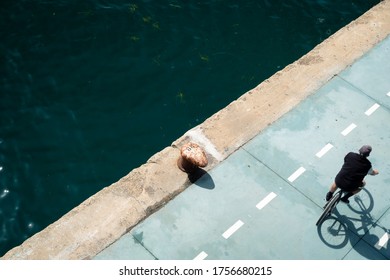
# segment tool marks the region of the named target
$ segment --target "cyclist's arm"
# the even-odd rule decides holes
[[[372,176],[377,175],[379,174],[378,170],[371,168],[368,172],[369,175],[374,175]]]

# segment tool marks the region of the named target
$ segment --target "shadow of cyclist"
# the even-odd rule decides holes
[[[375,218],[371,216],[371,211],[374,207],[374,202],[372,197],[368,190],[364,189],[365,194],[363,194],[364,200],[358,195],[354,197],[354,203],[348,205],[353,215],[348,216],[339,212],[336,208],[333,214],[324,226],[327,230],[327,238],[325,238],[324,230],[319,229],[321,233],[320,237],[322,241],[330,247],[337,249],[345,246],[349,241],[355,251],[366,259],[387,259],[390,255],[390,246],[383,246],[381,239],[382,235],[379,236],[373,233],[374,228],[378,227],[384,231],[384,234],[390,234],[390,230],[380,225]],[[329,239],[329,237],[332,232],[338,239],[344,241],[336,245],[330,244],[329,240],[335,240],[335,237]],[[357,213],[359,217],[355,217]]]
[[[359,237],[359,243],[352,243],[354,250],[362,256],[368,259],[387,259],[390,255],[390,246],[384,246],[386,242],[382,244],[381,238],[386,235],[390,233],[389,229],[384,227],[378,223],[378,219],[374,218],[371,214],[371,211],[374,207],[374,203],[371,195],[368,190],[365,190],[370,197],[371,204],[367,206],[359,195],[354,198],[355,204],[359,207],[353,208],[350,207],[351,210],[360,215],[358,219],[344,215],[340,217],[349,229]],[[383,234],[377,235],[378,230],[375,233],[375,228],[380,228],[383,232]]]

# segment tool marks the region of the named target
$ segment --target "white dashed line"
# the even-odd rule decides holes
[[[316,156],[319,158],[320,158],[326,154],[327,152],[333,148],[333,145],[329,143],[327,144],[318,152],[317,152]]]
[[[378,242],[375,247],[378,249],[380,249],[386,245],[390,237],[390,235],[387,233],[385,233],[380,239]]]
[[[377,110],[380,106],[380,105],[376,103],[368,109],[365,113],[368,117],[369,116]]]
[[[193,260],[203,260],[209,255],[203,251],[197,255]]]
[[[348,127],[341,132],[342,135],[344,136],[348,135],[351,131],[357,127],[357,125],[353,123],[351,123]]]
[[[257,208],[260,210],[266,206],[269,202],[277,196],[275,193],[272,192],[269,194],[262,200],[256,205],[256,209]]]
[[[293,182],[307,170],[303,167],[301,167],[292,174],[288,179],[290,182]]]
[[[237,231],[244,223],[240,220],[238,220],[238,221],[222,234],[222,236],[226,239],[227,239]]]

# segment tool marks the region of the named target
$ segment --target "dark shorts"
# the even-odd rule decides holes
[[[352,192],[363,188],[364,187],[364,183],[362,182],[351,185],[347,185],[343,186],[343,185],[337,183],[337,181],[335,182],[337,187],[345,191]]]

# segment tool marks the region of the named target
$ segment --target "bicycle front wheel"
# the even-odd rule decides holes
[[[337,192],[326,205],[323,211],[323,212],[317,222],[316,221],[316,226],[320,225],[331,213],[334,208],[339,200],[341,195],[341,192]]]

